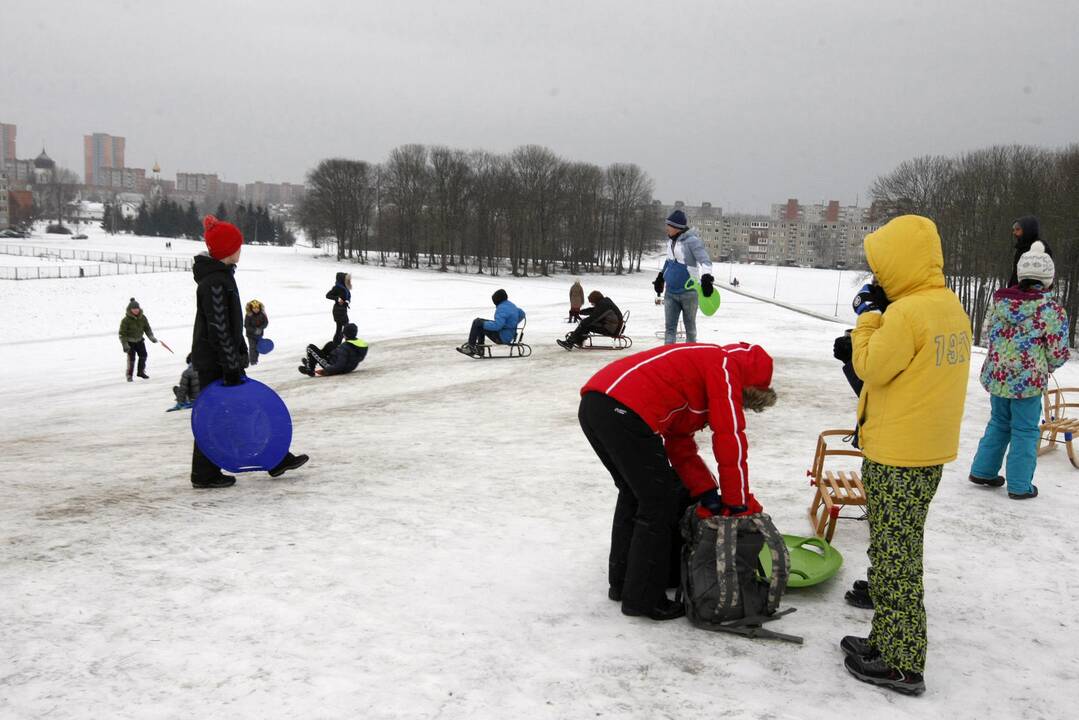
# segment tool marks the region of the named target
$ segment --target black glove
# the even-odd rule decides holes
[[[235,370],[226,370],[224,373],[222,383],[225,387],[236,386],[242,384],[245,378],[244,372],[240,368]]]
[[[662,294],[664,290],[664,284],[663,273],[661,270],[657,275],[657,276],[653,283],[653,286],[657,295],[657,296]]]
[[[889,301],[880,285],[874,283],[863,285],[852,301],[852,306],[856,314],[860,315],[865,312],[884,312],[889,303]]]
[[[701,275],[700,282],[703,294],[706,298],[712,295],[714,283],[714,279],[712,275],[708,273]]]
[[[714,515],[718,515],[722,514],[723,503],[717,489],[710,489],[697,498],[698,503]]]
[[[834,339],[833,352],[833,356],[838,360],[844,363],[850,363],[852,360],[852,338],[845,334]]]

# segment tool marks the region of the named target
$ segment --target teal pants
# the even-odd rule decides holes
[[[1001,468],[1007,450],[1006,476],[1008,492],[1020,494],[1031,492],[1034,473],[1036,468],[1042,400],[1040,396],[1021,399],[1012,399],[990,395],[991,415],[971,468],[970,474],[983,479],[995,479]]]
[[[923,603],[923,534],[929,507],[941,479],[943,465],[924,467],[899,467],[884,465],[865,459],[862,466],[863,483],[866,491],[870,538],[868,553],[870,564],[868,575],[870,596],[874,604],[874,614],[869,641],[889,667],[909,672],[923,673],[927,648],[926,614]]]

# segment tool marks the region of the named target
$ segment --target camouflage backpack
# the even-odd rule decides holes
[[[775,632],[762,627],[763,623],[780,618],[795,609],[777,610],[786,588],[790,565],[789,554],[783,539],[768,515],[761,513],[746,516],[698,518],[695,505],[687,509],[681,528],[685,543],[682,550],[682,573],[680,594],[685,604],[687,616],[694,625],[708,630],[734,633],[755,638],[780,639],[801,644],[802,638]],[[770,548],[772,563],[771,579],[766,578],[758,556],[765,544]]]

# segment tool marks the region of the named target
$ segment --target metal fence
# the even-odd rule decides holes
[[[0,255],[8,255],[39,258],[45,260],[73,261],[69,263],[57,266],[0,266],[0,279],[11,280],[46,279],[96,277],[111,275],[190,271],[192,267],[192,260],[185,258],[147,255],[143,254],[37,246],[0,244]],[[83,266],[78,265],[79,261],[87,263]]]

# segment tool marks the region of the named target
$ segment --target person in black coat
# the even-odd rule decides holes
[[[1017,267],[1020,257],[1025,253],[1029,251],[1033,242],[1040,241],[1044,245],[1046,254],[1052,257],[1053,253],[1047,242],[1039,237],[1039,221],[1035,216],[1029,215],[1018,218],[1013,225],[1012,231],[1015,242],[1015,249],[1011,275],[1007,286],[1013,286],[1018,284]]]
[[[332,313],[336,328],[332,343],[337,344],[342,340],[344,328],[349,323],[348,310],[350,305],[352,284],[350,273],[338,272],[335,278],[335,285],[326,293],[326,298],[334,301]]]
[[[588,334],[593,333],[616,337],[622,327],[622,313],[612,300],[597,290],[592,292],[587,296],[592,307],[580,309],[580,314],[584,317],[576,329],[567,334],[565,340],[555,340],[558,344],[567,350],[571,350],[575,346],[579,348]]]
[[[244,341],[243,309],[235,279],[235,268],[239,260],[243,239],[239,229],[229,223],[220,221],[211,215],[204,218],[204,236],[209,254],[195,256],[192,273],[197,284],[196,297],[197,307],[192,340],[191,363],[197,373],[200,387],[205,390],[214,380],[221,380],[225,386],[240,385],[245,377],[244,369],[249,365],[248,349]],[[201,452],[196,442],[193,451],[191,481],[195,488],[219,488],[234,485],[235,478],[223,474],[218,466]],[[288,454],[269,474],[274,477],[304,464],[309,456]]]
[[[358,329],[355,324],[350,323],[344,327],[345,341],[335,347],[328,353],[312,344],[307,346],[307,354],[299,368],[300,373],[311,376],[326,376],[350,373],[365,359],[368,351],[368,346],[366,342],[357,338]]]

